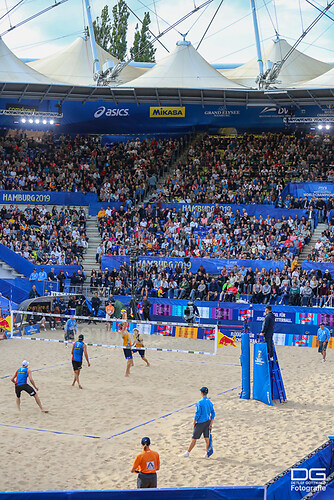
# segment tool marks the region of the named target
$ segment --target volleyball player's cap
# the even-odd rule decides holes
[[[78,338],[79,342],[80,341],[84,340],[84,335],[80,334]]]
[[[22,361],[22,366],[24,367],[28,367],[29,363],[27,360],[23,360],[25,361]]]
[[[145,445],[149,446],[151,442],[150,443],[150,438],[148,437],[143,437],[141,441],[141,444],[144,446]]]
[[[126,312],[128,311],[126,309],[122,309],[121,312],[121,313]]]
[[[201,393],[206,394],[208,393],[208,388],[204,386],[200,389],[200,391]]]

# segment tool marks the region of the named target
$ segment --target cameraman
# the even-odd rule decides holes
[[[184,312],[184,320],[189,324],[187,325],[191,325],[195,323],[195,319],[200,317],[198,308],[197,307],[191,299],[187,304],[186,308]]]

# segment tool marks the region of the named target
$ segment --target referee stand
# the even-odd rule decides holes
[[[267,343],[265,342],[254,344],[253,390],[253,399],[259,400],[268,405],[273,406],[273,401],[277,400],[281,403],[283,403],[287,400],[283,381],[275,348],[273,350],[273,360],[271,360],[268,354]]]

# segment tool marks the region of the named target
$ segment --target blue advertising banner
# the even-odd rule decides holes
[[[97,194],[95,193],[64,192],[42,191],[18,191],[0,191],[0,204],[27,204],[40,205],[44,204],[53,205],[67,205],[86,206],[93,202],[97,203]]]
[[[24,327],[24,330],[26,335],[31,335],[35,334],[40,333],[40,329],[38,324],[33,324],[35,325],[29,325]]]
[[[253,380],[253,399],[259,400],[268,405],[273,405],[271,392],[271,388],[269,367],[267,346],[266,342],[258,344],[254,344],[254,357]]]
[[[277,268],[281,271],[285,264],[281,261],[249,260],[215,259],[207,258],[191,258],[189,262],[185,263],[183,258],[171,257],[152,257],[140,256],[138,258],[140,263],[155,263],[157,266],[161,264],[164,268],[168,264],[172,270],[175,268],[176,264],[180,265],[182,269],[186,268],[190,271],[196,273],[202,265],[206,272],[210,274],[219,274],[225,266],[227,270],[231,270],[236,265],[238,268],[244,265],[246,269],[250,267],[254,270],[258,268],[259,270],[264,269],[268,270],[271,269],[275,270]],[[129,264],[130,258],[129,256],[103,256],[101,262],[101,266],[102,270],[115,268],[119,270],[122,263]]]
[[[218,206],[223,209],[225,213],[229,211],[230,208],[234,214],[238,208],[241,213],[245,210],[249,216],[254,216],[258,218],[262,215],[263,218],[272,217],[278,219],[282,219],[283,215],[287,219],[290,215],[293,219],[297,215],[299,219],[307,215],[307,209],[288,209],[274,208],[274,206],[270,204],[266,205],[257,205],[253,204],[249,205],[241,205],[233,204],[223,205],[219,204]],[[200,212],[206,209],[214,209],[215,204],[174,203],[161,203],[160,205],[162,209],[174,209],[184,212],[188,210],[192,212]],[[151,206],[155,206],[157,204],[151,204]]]
[[[303,197],[321,197],[327,199],[331,196],[334,196],[334,183],[317,183],[308,182],[304,183],[289,183],[284,189],[281,195],[284,200],[287,195],[292,195],[294,198],[302,196]]]
[[[334,276],[334,263],[326,262],[320,262],[306,261],[306,260],[302,262],[302,269],[304,269],[308,271],[315,270],[319,270],[323,273],[325,273],[327,269],[333,278]]]

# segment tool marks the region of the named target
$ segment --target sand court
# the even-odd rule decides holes
[[[71,386],[73,378],[70,350],[60,343],[22,340],[9,340],[0,342],[0,403],[0,456],[3,467],[0,482],[1,490],[89,489],[136,488],[136,476],[129,472],[135,455],[140,451],[140,439],[146,435],[150,436],[153,448],[160,452],[161,462],[158,483],[160,487],[262,484],[323,443],[332,432],[331,423],[333,404],[333,375],[334,359],[330,350],[327,363],[322,363],[316,349],[278,346],[277,350],[288,399],[287,404],[270,407],[258,402],[239,399],[241,376],[239,359],[240,348],[227,347],[219,350],[217,356],[210,356],[162,352],[146,352],[151,365],[148,369],[138,354],[134,354],[134,366],[128,379],[124,377],[126,363],[121,349],[88,347],[91,368],[84,362],[80,377],[84,390]],[[213,429],[214,453],[210,460],[204,460],[204,442],[199,442],[188,460],[177,456],[188,447],[191,436],[195,402],[199,397],[199,387],[207,385],[217,413]],[[37,386],[42,403],[51,412],[46,415],[41,413],[34,400],[26,394],[22,394],[21,413],[16,410],[14,386],[9,380],[24,358],[28,360]],[[214,350],[207,341],[145,336],[146,345],[188,349]],[[96,326],[79,326],[80,333],[84,333],[86,342],[108,342],[120,345],[120,335],[107,333]],[[62,339],[61,331],[49,331],[36,336]]]

